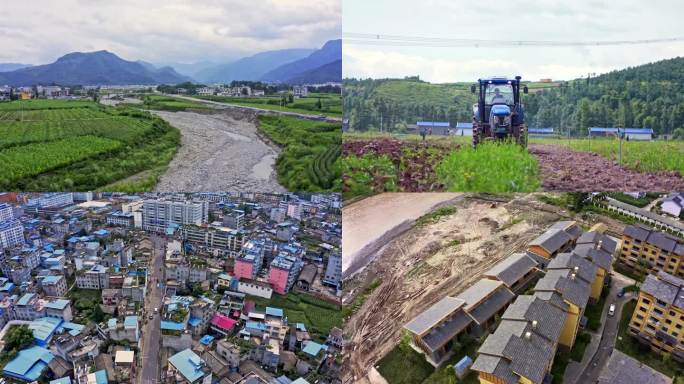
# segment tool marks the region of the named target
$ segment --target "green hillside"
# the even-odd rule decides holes
[[[565,133],[585,136],[589,126],[652,127],[656,134],[677,133],[684,138],[684,58],[675,58],[612,72],[588,79],[577,79],[562,83],[547,84],[535,82],[527,83],[531,93],[523,97],[526,109],[526,119],[529,127],[553,127]],[[452,125],[459,121],[471,121],[471,109],[477,98],[468,91],[471,83],[433,84],[422,81],[417,77],[400,79],[344,79],[344,110],[349,120],[351,129],[356,131],[379,130],[381,118],[383,131],[403,131],[406,125],[421,120],[451,121]]]

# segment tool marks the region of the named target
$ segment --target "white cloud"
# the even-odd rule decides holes
[[[68,52],[107,49],[129,59],[166,62],[173,61],[187,62],[205,60],[219,60],[238,57],[266,50],[292,48],[312,48],[321,46],[327,40],[341,37],[341,5],[339,0],[212,0],[204,1],[182,0],[119,0],[115,1],[91,0],[31,0],[19,2],[3,1],[0,5],[3,22],[0,28],[0,62],[15,62],[42,63],[49,62]]]
[[[476,2],[471,0],[381,0],[370,2],[363,0],[343,0],[344,12],[344,32],[463,39],[573,41],[624,40],[682,37],[680,16],[684,10],[684,3],[680,0],[625,0],[617,2],[607,2],[596,0],[559,1],[537,0],[493,0]],[[532,80],[542,78],[569,79],[664,59],[684,55],[684,42],[651,45],[562,47],[420,47],[375,46],[344,44],[344,75],[348,77],[389,77],[419,75],[424,79],[437,82],[469,81],[485,75],[519,75]]]

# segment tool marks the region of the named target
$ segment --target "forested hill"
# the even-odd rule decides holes
[[[523,97],[526,109],[526,119],[529,127],[553,127],[565,133],[569,131],[573,135],[587,135],[587,127],[593,126],[652,127],[657,134],[672,133],[675,129],[684,127],[684,58],[675,58],[612,72],[588,79],[579,79],[547,85],[536,83],[530,85],[530,94]],[[471,121],[471,109],[476,97],[469,92],[469,84],[430,84],[414,77],[402,79],[357,80],[350,79],[344,80],[344,109],[350,121],[350,127],[355,130],[378,129],[382,115],[383,130],[397,130],[421,120],[447,120],[454,124],[458,121]]]
[[[653,128],[656,134],[672,133],[675,129],[684,127],[684,58],[675,58],[612,72],[588,79],[579,79],[567,82],[565,87],[554,88],[525,98],[525,102],[529,126],[559,128],[562,118],[563,124],[573,134],[581,133],[586,134],[586,128],[592,126],[617,127],[644,127]]]
[[[373,130],[379,130],[382,120],[382,130],[400,131],[405,129],[407,124],[414,124],[420,120],[450,121],[454,124],[458,121],[472,121],[471,110],[476,97],[470,93],[468,84],[433,84],[421,81],[417,76],[403,79],[368,79],[364,80],[346,79],[343,84],[343,109],[350,122],[350,128],[358,131]]]

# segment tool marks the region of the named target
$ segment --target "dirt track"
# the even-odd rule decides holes
[[[382,282],[368,297],[364,304],[345,323],[345,334],[350,337],[349,356],[344,374],[343,382],[353,381],[365,383],[373,381],[366,375],[370,367],[374,365],[395,346],[399,339],[401,329],[405,323],[446,295],[456,295],[479,279],[482,273],[510,254],[523,250],[526,244],[563,216],[558,208],[541,204],[529,195],[509,201],[496,203],[485,200],[467,198],[454,204],[457,212],[432,224],[410,229],[397,238],[390,240],[377,258],[364,270],[345,282],[345,289],[358,291],[376,279]]]
[[[396,193],[386,193],[373,196],[344,207],[343,214],[342,242],[343,262],[342,269],[345,276],[352,274],[367,264],[369,260],[384,244],[380,239],[390,232],[394,233],[390,238],[403,231],[402,224],[410,225],[412,221],[432,210],[435,206],[454,199],[462,194],[456,193],[432,193],[428,194]]]
[[[284,188],[278,184],[273,166],[278,155],[277,150],[263,141],[257,134],[257,128],[252,115],[224,110],[210,113],[154,111],[154,113],[181,131],[181,147],[157,185],[156,191],[180,191],[187,192],[210,191],[231,191],[235,190],[269,192],[284,192]]]
[[[684,179],[677,172],[643,173],[621,167],[616,163],[595,153],[574,151],[562,146],[538,144],[529,144],[529,152],[539,159],[542,189],[546,191],[582,191],[586,192],[601,191],[669,191],[684,190]]]

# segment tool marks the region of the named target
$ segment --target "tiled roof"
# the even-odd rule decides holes
[[[413,333],[421,335],[439,323],[446,317],[454,312],[466,303],[463,300],[447,296],[417,316],[404,327]]]
[[[534,288],[535,292],[557,292],[566,300],[581,308],[586,307],[590,293],[590,288],[589,284],[578,278],[571,278],[571,270],[549,270],[543,278],[539,280]]]
[[[645,279],[640,289],[644,292],[649,294],[657,299],[680,308],[684,308],[684,280],[661,271],[657,275],[649,274]]]
[[[536,327],[532,327],[534,331],[548,340],[556,343],[559,338],[563,328],[565,320],[565,313],[560,309],[545,301],[538,297],[529,295],[521,295],[509,306],[502,316],[502,319],[514,321],[521,321],[531,323],[536,320]]]
[[[613,259],[612,254],[605,251],[602,246],[601,249],[597,249],[597,245],[593,243],[586,243],[584,244],[579,244],[574,248],[572,252],[577,255],[586,259],[592,262],[599,267],[603,268],[604,270],[609,271],[612,269],[612,263]]]
[[[536,245],[541,247],[550,253],[558,252],[564,245],[572,240],[572,237],[566,232],[562,230],[556,229],[549,229],[530,243],[530,245]]]
[[[503,285],[478,305],[468,310],[468,314],[479,324],[483,324],[498,312],[515,298],[515,294]]]
[[[423,341],[430,350],[435,351],[468,327],[469,324],[474,320],[467,314],[461,308],[445,322],[434,328],[426,335],[422,339]]]
[[[590,261],[572,253],[561,253],[551,260],[547,266],[547,270],[551,270],[562,269],[571,270],[576,273],[577,277],[578,277],[591,284],[595,280],[598,268],[597,266]]]
[[[535,268],[538,264],[535,260],[523,253],[516,253],[508,257],[483,274],[486,276],[490,276],[495,277],[508,286],[511,286],[526,274]]]
[[[489,279],[481,279],[457,296],[456,298],[464,301],[466,306],[466,311],[469,311],[479,304],[483,300],[504,284],[502,282]]]

